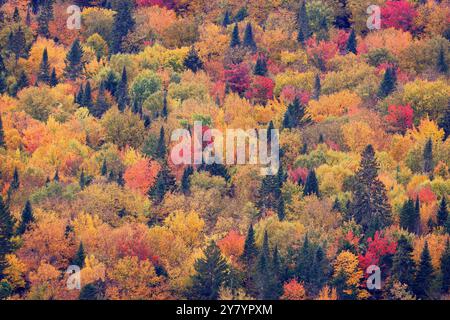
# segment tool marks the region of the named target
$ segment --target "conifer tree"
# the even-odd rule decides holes
[[[248,11],[246,7],[244,6],[243,8],[242,6],[236,14],[233,20],[236,22],[240,22],[244,20],[248,15]]]
[[[59,171],[60,170],[56,169],[53,179],[54,182],[58,182],[60,181],[59,176]]]
[[[50,84],[50,65],[48,61],[48,57],[47,48],[45,48],[43,52],[40,68],[38,76],[38,80],[46,84]]]
[[[254,69],[254,75],[265,76],[266,76],[268,71],[267,66],[267,61],[264,55],[259,55],[256,62]]]
[[[2,118],[1,113],[0,116],[0,148],[2,148],[6,147],[4,132]]]
[[[445,294],[449,292],[450,286],[450,242],[447,238],[446,247],[441,257],[440,263],[441,269],[442,279],[442,283],[441,290],[443,294]]]
[[[336,212],[341,212],[342,210],[341,204],[338,198],[336,197],[332,207],[332,210]]]
[[[231,22],[230,14],[229,10],[226,10],[224,16],[224,17],[222,21],[222,25],[223,27],[227,27],[227,26],[232,23]]]
[[[10,188],[11,190],[15,190],[19,189],[20,184],[20,180],[19,175],[17,168],[15,168],[13,174],[13,178],[10,184]]]
[[[279,253],[278,248],[276,245],[275,247],[272,258],[272,265],[271,270],[270,270],[272,275],[271,280],[272,280],[271,293],[272,294],[271,299],[275,300],[279,298],[282,294],[283,292],[282,265]]]
[[[401,227],[410,232],[416,232],[418,220],[417,221],[416,209],[413,200],[409,199],[404,204],[400,212],[400,227]]]
[[[346,44],[346,48],[347,52],[355,54],[357,54],[357,43],[356,34],[354,29],[352,29]]]
[[[101,175],[104,176],[106,176],[107,172],[107,166],[106,159],[104,159],[102,163],[101,171]]]
[[[254,39],[252,26],[249,22],[246,26],[245,32],[244,33],[243,46],[248,48],[251,49],[252,52],[255,52],[257,48],[257,47],[256,43]]]
[[[75,101],[78,105],[82,106],[83,101],[84,97],[84,91],[83,84],[80,84],[80,88],[79,88],[78,92],[75,97]]]
[[[195,73],[203,68],[203,63],[199,56],[197,51],[194,46],[192,46],[188,54],[184,60],[184,66],[189,69]]]
[[[241,44],[239,33],[239,30],[238,25],[236,22],[235,25],[233,29],[230,45],[231,48],[234,48],[240,46]]]
[[[168,114],[168,102],[167,97],[168,93],[167,89],[164,89],[163,94],[163,107],[161,113],[162,118],[165,120],[167,120]],[[140,111],[142,114],[142,107]]]
[[[103,82],[101,82],[98,93],[97,98],[95,105],[92,110],[92,115],[100,119],[103,115],[110,107],[105,97],[105,86]]]
[[[195,274],[192,278],[192,286],[190,292],[191,298],[199,300],[217,300],[219,297],[219,291],[222,285],[225,281],[227,277],[229,268],[226,261],[222,256],[220,250],[214,242],[211,242],[204,252],[205,257],[197,260],[194,265]]]
[[[428,299],[431,295],[431,284],[433,280],[433,275],[434,271],[431,262],[431,258],[427,242],[426,241],[423,250],[421,254],[417,272],[414,284],[414,292],[418,298],[423,299]]]
[[[352,215],[357,223],[363,226],[368,235],[373,235],[374,232],[390,225],[392,221],[391,214],[391,208],[389,204],[384,184],[378,178],[378,165],[375,156],[375,152],[372,146],[369,144],[363,152],[360,167],[356,174],[354,188],[353,192],[354,198],[351,208]]]
[[[291,129],[303,126],[309,123],[311,120],[307,114],[306,115],[306,110],[305,106],[301,104],[297,96],[292,103],[288,105],[288,108],[284,116],[283,121],[283,127],[286,129]]]
[[[378,97],[382,98],[382,99],[387,97],[388,96],[395,90],[397,81],[396,70],[396,69],[392,67],[388,67],[386,71],[378,92]]]
[[[28,200],[25,205],[21,215],[21,222],[18,228],[17,233],[17,234],[21,235],[25,233],[30,224],[35,221],[32,208],[30,201]]]
[[[444,140],[448,138],[449,135],[450,137],[450,100],[448,104],[448,105],[440,122],[440,126],[444,131]]]
[[[258,257],[256,265],[256,272],[255,276],[256,280],[258,294],[258,298],[262,300],[266,300],[271,298],[272,292],[271,282],[273,281],[272,276],[270,270],[271,265],[269,253],[268,236],[267,231],[265,231],[262,249]]]
[[[118,85],[115,93],[115,97],[118,104],[119,110],[123,111],[130,101],[128,91],[128,85],[127,72],[125,66],[122,71],[122,74],[121,79]]]
[[[86,187],[86,179],[83,168],[80,174],[79,181],[79,185],[82,190]]]
[[[16,7],[14,8],[13,17],[13,21],[16,23],[20,23],[21,19],[18,8]]]
[[[87,81],[84,91],[84,93],[81,105],[89,109],[90,110],[92,110],[93,107],[92,94],[91,86],[89,81]]]
[[[439,205],[439,209],[437,215],[437,222],[438,226],[444,226],[447,221],[449,214],[448,216],[448,211],[447,204],[445,196],[443,196],[441,200]]]
[[[310,38],[311,34],[309,23],[309,19],[306,8],[306,1],[302,1],[299,12],[298,17],[298,28],[297,26],[298,32],[297,41],[303,45],[304,45],[306,41]]]
[[[250,225],[248,230],[246,239],[245,241],[243,255],[242,253],[241,259],[247,268],[248,268],[253,265],[258,254],[258,252],[255,241],[254,234],[253,225]]]
[[[0,73],[0,94],[4,94],[7,91],[8,87],[6,80],[5,74],[1,72]]]
[[[278,202],[277,213],[277,214],[280,221],[283,221],[285,218],[285,205],[284,201],[282,197],[281,196]]]
[[[166,156],[166,152],[165,134],[164,127],[161,127],[160,129],[160,133],[159,137],[155,154],[155,158],[159,160],[164,160]]]
[[[52,68],[52,71],[50,77],[50,83],[49,83],[51,87],[56,87],[54,86],[58,85],[58,79],[57,77],[55,68]]]
[[[311,268],[312,266],[311,262],[313,261],[312,250],[309,240],[308,235],[306,235],[297,257],[295,272],[298,279],[306,283],[309,283],[311,278]]]
[[[309,171],[305,184],[304,191],[304,195],[306,196],[314,194],[317,196],[319,196],[319,184],[314,170],[310,170],[312,171]]]
[[[72,260],[72,264],[81,267],[79,268],[83,268],[85,263],[85,257],[86,257],[83,244],[84,243],[80,242],[78,249],[73,259]]]
[[[42,3],[42,8],[40,8],[39,13],[37,20],[38,24],[38,34],[46,38],[49,38],[50,34],[49,29],[49,23],[53,18],[53,0],[49,0]]]
[[[76,39],[73,43],[69,51],[66,56],[65,63],[66,65],[64,71],[64,75],[67,79],[72,80],[76,80],[81,74],[83,69],[83,65],[82,61],[83,51],[80,44],[79,39]]]
[[[13,246],[11,240],[13,236],[14,219],[9,210],[8,206],[4,202],[2,197],[0,194],[0,278],[2,278],[4,268],[7,266],[5,256],[13,251]]]
[[[133,16],[133,6],[132,1],[128,0],[122,0],[117,3],[116,14],[114,17],[114,21],[112,30],[112,34],[111,53],[114,54],[121,52],[122,48],[122,43],[124,39],[128,34],[128,33],[134,29],[135,23]]]
[[[439,50],[438,58],[437,63],[437,71],[443,74],[447,74],[449,69],[449,67],[446,61],[445,51],[443,46],[441,46]]]
[[[392,276],[401,283],[407,285],[412,289],[414,282],[415,272],[416,268],[415,263],[413,259],[413,248],[406,237],[403,234],[398,241],[397,245],[397,249],[393,257]]]
[[[164,163],[156,178],[155,185],[149,190],[148,194],[150,198],[156,204],[160,204],[164,198],[167,192],[173,191],[175,188],[175,179],[171,173],[168,164]]]
[[[189,194],[190,190],[190,177],[193,173],[193,169],[192,166],[189,166],[184,170],[181,182],[181,189],[184,194]]]
[[[17,30],[13,33],[11,30],[11,32],[8,39],[8,47],[11,51],[14,54],[16,63],[20,57],[23,57],[25,52],[26,52],[26,43],[25,34],[22,28],[22,26],[19,26]]]
[[[319,74],[316,74],[315,79],[314,90],[313,95],[313,99],[318,100],[319,100],[321,93],[321,82]]]
[[[431,139],[432,138],[428,139],[425,145],[423,153],[424,168],[424,172],[429,174],[432,173],[433,169],[434,169],[433,160],[433,144]]]

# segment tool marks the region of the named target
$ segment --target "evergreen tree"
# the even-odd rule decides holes
[[[17,168],[15,168],[13,174],[13,178],[10,184],[10,188],[11,190],[15,190],[19,189],[20,185],[20,181],[19,174]]]
[[[45,48],[43,52],[40,68],[38,76],[38,80],[46,84],[50,84],[50,65],[48,61],[48,57],[47,48]]]
[[[247,16],[248,18],[248,12],[246,7],[241,7],[237,13],[236,14],[233,20],[237,23],[243,21]]]
[[[18,8],[16,6],[13,13],[13,22],[18,23],[20,23],[21,19]]]
[[[50,79],[50,83],[49,83],[51,87],[55,87],[58,83],[58,79],[57,77],[55,68],[53,68],[51,74]]]
[[[75,97],[75,103],[79,104],[78,105],[82,106],[84,97],[84,91],[83,84],[80,84],[80,88],[79,88],[78,92]]]
[[[20,57],[23,57],[25,52],[26,52],[26,43],[25,34],[21,26],[19,26],[17,30],[13,33],[11,30],[11,32],[8,39],[8,47],[10,51],[14,54],[16,63]]]
[[[222,21],[222,25],[223,27],[227,27],[227,26],[232,23],[231,22],[230,14],[229,10],[226,10],[224,16],[224,17]]]
[[[441,46],[439,50],[438,58],[437,63],[437,68],[438,72],[445,74],[447,74],[449,69],[449,67],[446,61],[445,51],[443,46]]]
[[[316,74],[315,79],[314,90],[313,95],[313,99],[318,100],[319,100],[321,93],[321,82],[319,74]]]
[[[211,242],[206,249],[204,253],[205,257],[199,259],[195,262],[194,267],[196,273],[192,278],[192,286],[190,292],[191,298],[199,300],[217,300],[219,297],[219,291],[222,285],[225,281],[227,277],[229,268],[219,249],[215,243]]]
[[[184,60],[184,66],[188,69],[189,69],[195,73],[203,68],[203,63],[198,54],[197,50],[192,46],[188,54]]]
[[[437,215],[437,222],[438,226],[444,226],[447,221],[449,214],[448,216],[448,211],[447,204],[445,196],[443,196],[440,202],[439,209]]]
[[[238,24],[236,23],[233,30],[230,45],[230,47],[233,48],[240,46],[241,44],[239,33],[239,31]]]
[[[155,204],[161,203],[164,198],[165,194],[170,191],[173,191],[175,187],[175,179],[168,168],[167,164],[163,164],[163,165],[157,176],[155,184],[149,191],[148,194]]]
[[[267,231],[265,231],[262,249],[258,257],[258,260],[256,266],[256,273],[255,278],[256,278],[258,294],[258,298],[262,300],[267,300],[271,298],[272,294],[272,290],[271,283],[273,279],[270,270],[271,264],[269,255],[269,251],[268,236]]]
[[[285,205],[284,201],[282,197],[281,196],[278,202],[277,214],[280,221],[283,221],[285,218]]]
[[[163,109],[162,107],[161,115],[164,120],[167,120],[168,114],[168,105],[167,96],[168,92],[167,89],[164,89],[163,94]],[[140,111],[142,114],[142,107]]]
[[[118,2],[116,10],[117,13],[114,17],[114,21],[112,30],[112,34],[111,53],[114,54],[121,52],[122,48],[122,43],[124,39],[128,34],[128,33],[134,29],[135,23],[133,16],[133,6],[132,1],[128,0],[123,0]]]
[[[80,242],[79,247],[73,259],[72,260],[72,264],[81,267],[79,268],[83,268],[85,263],[85,257],[86,257],[83,244],[84,243]]]
[[[18,228],[17,233],[17,234],[21,235],[25,233],[30,224],[35,221],[32,208],[30,201],[28,200],[26,203],[21,215],[21,222]]]
[[[278,202],[281,196],[280,183],[278,175],[271,174],[264,177],[261,183],[261,185],[258,191],[257,197],[258,199],[257,203],[257,207],[264,212],[269,209],[274,210],[278,210]]]
[[[128,91],[128,87],[127,72],[125,66],[122,71],[122,74],[121,79],[117,87],[115,96],[119,109],[119,110],[123,111],[130,101]]]
[[[65,62],[66,66],[65,65],[64,75],[67,79],[72,80],[76,80],[81,74],[83,69],[83,65],[82,61],[83,51],[80,44],[79,39],[76,39],[73,43],[69,51],[66,56]]]
[[[253,225],[250,225],[248,230],[246,239],[244,245],[244,250],[241,259],[246,267],[249,268],[253,265],[258,254],[258,252],[255,241],[254,236],[254,234]]]
[[[53,1],[49,0],[42,3],[43,7],[39,10],[39,14],[37,19],[38,25],[38,35],[48,38],[50,37],[49,27],[49,23],[53,18]]]
[[[306,115],[306,110],[305,106],[301,104],[297,96],[292,103],[288,105],[288,107],[283,119],[283,127],[287,129],[291,129],[299,127],[308,124],[311,120],[307,114]]]
[[[271,300],[275,300],[280,298],[279,297],[283,294],[283,288],[282,269],[282,265],[277,246],[275,246],[275,247],[272,258],[272,267],[270,271],[271,271],[272,278],[271,276],[272,283],[271,290]]]
[[[393,257],[392,276],[401,283],[408,285],[411,289],[414,284],[414,277],[416,268],[415,263],[413,259],[413,248],[406,237],[403,234],[398,241],[397,245],[397,249]]]
[[[0,72],[0,94],[4,94],[7,90],[8,88],[6,80],[5,74]]]
[[[24,70],[20,74],[19,78],[17,82],[17,91],[19,91],[29,86],[29,81]]]
[[[450,242],[447,238],[446,247],[441,257],[440,264],[441,268],[442,280],[442,287],[441,285],[442,293],[444,294],[448,293],[450,288]]]
[[[87,81],[84,91],[84,93],[81,105],[89,109],[90,110],[92,110],[93,106],[92,95],[91,86],[89,81]]]
[[[53,179],[54,182],[58,182],[60,181],[59,176],[59,171],[60,170],[56,169]]]
[[[309,19],[306,8],[306,1],[302,1],[299,12],[298,17],[298,32],[297,41],[303,45],[304,45],[306,41],[310,38],[311,34],[309,23]]]
[[[444,140],[448,138],[449,135],[450,137],[450,100],[440,123],[440,127],[444,130]]]
[[[267,66],[267,61],[264,55],[259,55],[256,62],[254,69],[254,75],[265,76],[266,76],[268,71]]]
[[[98,118],[101,118],[106,111],[110,108],[110,106],[106,100],[105,95],[105,86],[103,82],[101,82],[95,105],[92,110],[92,115]]]
[[[4,132],[2,118],[0,113],[0,148],[2,148],[6,147]]]
[[[14,219],[9,210],[8,206],[4,203],[1,194],[0,196],[0,279],[2,279],[3,271],[7,264],[5,258],[5,256],[13,251],[13,245],[11,241],[13,235]]]
[[[434,271],[431,262],[431,258],[427,242],[426,241],[423,250],[421,254],[417,272],[414,284],[414,292],[417,297],[421,299],[425,299],[431,297],[431,286],[433,279],[433,275]]]
[[[27,8],[26,20],[25,21],[27,27],[30,27],[31,25],[31,11],[29,5]]]
[[[354,29],[352,29],[346,44],[346,48],[347,52],[355,54],[357,54],[357,44],[356,33]]]
[[[332,207],[332,210],[336,212],[341,212],[342,210],[341,204],[338,198],[336,197]]]
[[[306,283],[310,283],[311,278],[312,264],[313,259],[312,252],[312,247],[309,241],[308,235],[306,235],[302,246],[298,254],[296,263],[295,272],[298,279]]]
[[[390,225],[392,221],[391,218],[391,210],[384,185],[378,178],[378,165],[375,156],[375,151],[370,144],[363,152],[360,167],[356,174],[353,195],[354,200],[351,207],[351,213],[357,223],[363,226],[368,235],[373,235],[374,232]]]
[[[164,127],[161,127],[160,129],[160,133],[159,137],[155,154],[155,158],[159,160],[163,160],[165,159],[167,150],[166,149],[165,138],[165,134]]]
[[[304,195],[306,196],[314,194],[317,196],[319,196],[319,186],[317,178],[314,170],[311,170],[308,174],[305,184],[304,191]]]
[[[102,176],[106,176],[107,172],[107,166],[106,159],[104,159],[102,165],[101,170],[101,174]]]
[[[79,181],[79,185],[82,190],[86,187],[86,179],[83,168],[80,174]]]
[[[256,43],[254,39],[252,25],[249,23],[248,23],[245,30],[244,35],[243,43],[244,47],[246,47],[252,50],[252,52],[255,52],[257,48],[257,47]]]
[[[431,139],[432,138],[428,139],[426,144],[425,145],[423,153],[424,167],[424,172],[430,174],[432,173],[434,168],[433,161],[433,144]]]
[[[81,288],[79,298],[79,300],[98,300],[98,290],[94,283],[89,283]]]
[[[416,209],[413,200],[409,199],[404,204],[400,212],[400,227],[411,232],[416,232],[417,226],[418,222],[419,224],[418,218],[416,214]]]
[[[388,96],[395,90],[397,81],[396,70],[396,69],[392,67],[388,67],[386,71],[383,79],[379,89],[378,96],[381,98],[385,98]]]
[[[189,194],[190,190],[190,177],[193,173],[194,172],[192,166],[189,166],[184,170],[181,182],[181,189],[184,194]]]

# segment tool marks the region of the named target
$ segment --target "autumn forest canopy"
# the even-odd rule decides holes
[[[63,300],[197,299],[208,300],[450,300],[450,70],[450,1],[444,0],[77,0],[0,0],[0,299]],[[220,164],[175,164],[171,157],[173,131],[183,128],[192,133],[195,122],[201,121],[203,133],[212,129],[279,130],[279,170],[271,175],[260,175],[260,166]],[[68,287],[68,266],[78,266],[79,288]],[[380,281],[370,281],[374,269],[379,270]]]

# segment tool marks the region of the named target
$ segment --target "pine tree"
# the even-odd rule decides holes
[[[283,127],[286,129],[291,129],[303,126],[309,123],[311,120],[307,114],[306,115],[306,110],[305,106],[301,104],[297,96],[292,103],[288,105],[288,108],[284,116],[283,121]]]
[[[308,235],[306,235],[302,246],[298,254],[296,263],[295,272],[296,275],[299,280],[309,284],[311,277],[311,272],[312,266],[311,262],[313,261],[312,252],[312,247],[309,241]]]
[[[258,252],[255,241],[254,234],[253,225],[250,225],[248,230],[246,239],[244,245],[244,250],[241,259],[246,267],[249,268],[253,265],[258,254]]]
[[[444,226],[447,221],[448,217],[449,217],[448,212],[447,204],[445,196],[441,199],[440,203],[439,208],[437,215],[437,222],[438,226]]]
[[[231,22],[230,14],[229,10],[226,10],[224,16],[224,17],[222,21],[222,25],[223,27],[227,27],[227,26],[232,23]]]
[[[411,289],[414,283],[414,279],[416,267],[413,257],[413,248],[406,237],[403,234],[398,241],[397,245],[397,249],[393,257],[392,273],[392,277],[399,281],[399,282],[408,285]]]
[[[80,84],[80,88],[79,88],[78,92],[75,97],[75,103],[76,103],[81,106],[82,106],[84,95],[84,91],[83,84]]]
[[[438,72],[445,74],[447,74],[449,69],[449,67],[446,61],[445,51],[443,46],[441,46],[439,50],[438,58],[437,63],[437,68]]]
[[[83,268],[85,263],[85,257],[86,257],[83,244],[84,243],[80,242],[79,247],[73,259],[72,260],[72,264],[81,267],[79,268]]]
[[[0,113],[0,148],[2,148],[6,147],[4,132],[2,118]]]
[[[8,87],[6,80],[5,74],[0,72],[0,94],[4,94],[7,91]]]
[[[272,266],[270,271],[271,271],[272,278],[271,276],[272,283],[271,290],[272,297],[271,295],[271,300],[274,300],[279,299],[283,292],[282,265],[277,245],[275,247],[272,258]]]
[[[396,69],[392,67],[388,67],[386,71],[378,92],[378,97],[382,98],[386,98],[388,96],[395,90],[397,81],[396,70]]]
[[[26,19],[25,22],[27,27],[30,27],[31,25],[31,13],[30,6],[28,6],[27,9]]]
[[[206,249],[204,253],[205,257],[199,259],[195,262],[194,267],[196,273],[192,278],[192,286],[190,291],[190,295],[193,299],[202,300],[217,300],[219,297],[219,292],[220,288],[225,281],[228,274],[229,269],[225,259],[222,256],[220,250],[214,242],[211,242]]]
[[[316,74],[315,79],[314,90],[313,95],[313,99],[318,100],[319,100],[321,93],[321,82],[319,74]]]
[[[277,213],[279,220],[282,221],[285,219],[285,204],[283,198],[281,197],[278,202]]]
[[[352,29],[346,44],[346,48],[347,52],[355,54],[357,54],[357,44],[356,33],[354,29]]]
[[[50,83],[49,83],[51,87],[55,87],[58,83],[58,79],[57,77],[55,68],[52,68],[52,70],[50,78]]]
[[[166,193],[175,189],[175,179],[171,173],[166,163],[162,167],[157,176],[155,184],[149,191],[148,194],[150,198],[156,204],[160,204],[164,198]]]
[[[446,247],[441,257],[440,263],[441,269],[442,279],[442,283],[441,290],[443,294],[445,294],[449,292],[450,286],[450,242],[447,238]]]
[[[161,113],[161,117],[165,120],[167,120],[168,114],[168,104],[167,97],[168,93],[167,89],[164,89],[163,94],[163,107]],[[140,113],[142,113],[142,109],[141,107]]]
[[[258,260],[256,264],[256,272],[255,276],[257,284],[258,298],[262,300],[266,300],[271,298],[272,293],[271,286],[272,276],[270,270],[271,263],[270,259],[269,252],[268,236],[267,231],[265,231],[262,249],[258,257]]]
[[[255,52],[257,48],[257,47],[256,43],[254,39],[252,26],[249,22],[246,26],[245,32],[244,33],[243,46],[248,48],[251,49],[252,52]]]
[[[11,190],[15,190],[19,189],[20,185],[20,181],[19,174],[17,168],[15,168],[13,174],[13,178],[10,184],[10,188]]]
[[[428,139],[426,144],[425,145],[423,153],[424,167],[424,172],[430,174],[432,173],[434,168],[433,161],[433,144],[431,139],[432,138]]]
[[[157,145],[155,154],[155,158],[159,160],[164,160],[166,156],[166,152],[165,135],[164,127],[161,127],[160,129],[160,133]]]
[[[416,209],[413,200],[409,199],[404,204],[400,212],[400,227],[411,232],[416,232],[418,221],[417,222]]]
[[[341,212],[342,210],[341,204],[338,198],[336,197],[332,207],[332,210],[336,212]]]
[[[49,0],[42,3],[43,7],[39,9],[39,15],[37,19],[38,25],[38,34],[43,37],[48,38],[50,37],[49,27],[49,23],[53,18],[53,1]]]
[[[29,86],[29,81],[27,76],[26,75],[25,71],[22,71],[20,74],[19,78],[17,82],[17,90],[20,91],[20,90]]]
[[[21,235],[25,233],[30,224],[35,221],[32,208],[30,201],[28,200],[26,203],[21,215],[22,219],[17,231],[17,234]]]
[[[414,292],[418,298],[423,299],[429,298],[431,295],[431,284],[433,280],[433,275],[434,271],[431,262],[431,258],[427,242],[426,241],[423,250],[421,254],[417,272],[414,284]]]
[[[256,62],[254,69],[254,75],[265,76],[266,76],[268,71],[267,66],[267,61],[264,55],[259,55]]]
[[[54,182],[58,182],[60,181],[59,176],[59,171],[60,170],[56,169],[53,179]]]
[[[72,80],[76,80],[81,73],[83,69],[83,65],[82,61],[83,51],[80,44],[79,39],[76,39],[73,43],[68,53],[67,54],[65,62],[66,66],[64,71],[64,75],[67,79]]]
[[[86,187],[86,179],[83,168],[80,174],[79,181],[79,185],[82,190]]]
[[[194,46],[192,46],[188,54],[184,60],[184,66],[189,69],[195,73],[203,68],[203,63],[199,56],[197,51]]]
[[[248,15],[248,11],[246,7],[241,7],[237,13],[236,14],[233,20],[236,22],[240,22],[244,20]]]
[[[117,13],[114,17],[114,21],[112,30],[112,34],[111,53],[114,54],[119,53],[122,49],[122,43],[124,39],[128,34],[128,33],[134,29],[135,23],[133,16],[133,7],[132,1],[128,0],[124,0],[118,2],[116,10]]]
[[[304,191],[304,195],[306,196],[314,194],[317,196],[319,196],[319,186],[317,178],[314,170],[311,170],[308,174],[305,184]]]
[[[45,48],[43,52],[40,68],[38,76],[38,80],[46,84],[50,84],[50,65],[48,61],[48,57],[47,48]]]
[[[193,169],[192,166],[189,166],[184,170],[181,182],[181,189],[184,194],[189,194],[190,190],[190,177],[193,173]]]
[[[97,99],[95,105],[92,109],[92,115],[98,118],[101,118],[106,111],[110,108],[110,106],[106,100],[105,95],[105,86],[103,82],[101,82],[97,97]]]
[[[13,235],[14,219],[9,210],[8,206],[4,202],[2,197],[0,194],[0,278],[2,278],[3,271],[6,266],[5,256],[13,251],[13,245],[11,241]]]
[[[89,81],[88,80],[84,90],[84,93],[83,98],[81,104],[81,105],[89,109],[90,110],[92,110],[93,107],[92,94],[91,86]]]
[[[232,33],[232,35],[230,45],[231,48],[234,48],[240,46],[241,44],[239,33],[239,30],[238,25],[236,22]]]
[[[309,23],[309,19],[306,8],[306,1],[302,1],[299,12],[298,17],[298,32],[297,41],[303,45],[304,45],[306,41],[310,38],[311,34]]]
[[[18,59],[23,56],[26,51],[26,43],[25,34],[21,26],[19,26],[17,30],[13,33],[12,31],[10,34],[8,40],[8,47],[11,51],[14,54],[16,63],[17,63]]]
[[[102,176],[106,176],[107,172],[107,166],[106,159],[104,159],[102,165],[101,170],[101,174]]]
[[[378,178],[378,165],[375,156],[375,152],[372,146],[369,144],[363,152],[360,167],[356,174],[353,195],[354,200],[351,207],[351,212],[356,222],[363,226],[368,235],[373,235],[375,231],[386,227],[390,225],[392,221],[391,216],[391,208],[389,204],[384,184]]]
[[[115,93],[115,97],[119,108],[119,110],[123,111],[130,101],[128,91],[128,87],[127,72],[125,66],[122,71],[122,74],[121,79],[118,85]]]
[[[21,19],[18,8],[16,6],[13,13],[13,21],[16,23],[20,23]]]

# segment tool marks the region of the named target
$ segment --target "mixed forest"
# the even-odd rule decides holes
[[[450,138],[450,1],[443,0],[87,0],[0,0],[0,299],[115,299],[328,300],[363,299],[409,300],[450,299]],[[202,121],[205,129],[278,129],[280,145],[280,168],[275,175],[261,176],[259,165],[174,165],[170,157],[172,131],[181,128],[191,129],[195,121]],[[79,266],[80,288],[68,288],[69,266]],[[370,5],[380,9],[380,28],[370,28]],[[368,284],[375,265],[382,281],[376,288]]]

